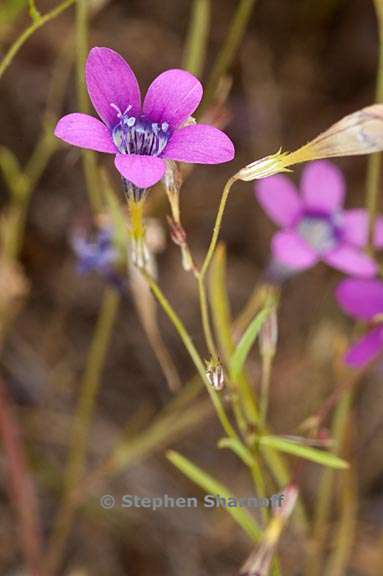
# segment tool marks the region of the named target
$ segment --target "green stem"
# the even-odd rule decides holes
[[[199,296],[202,322],[206,343],[212,358],[217,359],[217,350],[215,345],[210,322],[207,302],[206,291],[204,280],[215,250],[217,243],[222,222],[224,212],[229,194],[232,186],[236,179],[235,177],[231,177],[225,185],[221,198],[215,222],[212,236],[208,250],[200,271],[195,271],[195,275],[198,283]]]
[[[215,91],[220,80],[231,66],[233,62],[241,42],[252,11],[255,0],[240,0],[229,29],[224,45],[219,53],[215,62],[206,87],[204,100],[199,110],[199,117],[203,113],[210,101]]]
[[[203,281],[213,256],[214,252],[218,239],[222,221],[224,212],[230,191],[232,186],[237,179],[235,176],[234,176],[229,179],[225,185],[221,198],[215,222],[212,236],[208,250],[204,261],[199,274],[201,281]]]
[[[220,398],[216,391],[212,388],[207,379],[204,364],[187,331],[182,321],[174,310],[154,279],[145,271],[141,270],[143,275],[162,308],[174,326],[178,333],[196,368],[207,389],[212,401],[218,417],[227,435],[233,439],[238,437],[227,416]]]
[[[50,573],[56,573],[64,546],[72,524],[75,509],[72,497],[73,490],[82,475],[86,455],[86,451],[92,415],[101,380],[101,376],[105,363],[106,355],[111,339],[113,327],[117,313],[120,299],[118,294],[114,289],[108,288],[105,292],[100,312],[89,353],[80,389],[80,395],[75,412],[67,466],[65,473],[63,500],[57,516],[49,549],[47,563]]]
[[[31,17],[33,21],[38,21],[41,17],[41,15],[36,5],[34,0],[29,0],[29,12]]]
[[[205,286],[203,280],[198,274],[197,278],[201,315],[202,323],[206,344],[208,349],[211,356],[214,360],[218,360],[218,356],[216,346],[214,340],[210,322],[208,306],[206,291]]]
[[[198,77],[202,74],[207,46],[210,23],[210,19],[211,7],[210,0],[194,0],[192,11],[191,22],[186,43],[185,53],[183,67]]]
[[[265,424],[267,413],[269,401],[269,393],[271,376],[271,372],[273,359],[273,355],[269,354],[262,354],[262,368],[261,385],[260,406],[259,410],[260,412],[260,426],[263,428]]]
[[[381,153],[371,154],[368,162],[367,181],[366,208],[368,212],[368,244],[370,253],[374,254],[374,233],[378,209],[379,189],[381,169]],[[373,0],[378,22],[379,46],[378,66],[377,77],[376,94],[375,99],[377,103],[383,102],[383,0]]]
[[[76,68],[77,74],[77,95],[79,110],[84,113],[89,112],[89,103],[84,80],[84,72],[86,59],[88,51],[88,0],[76,0],[76,34],[77,56]],[[94,152],[87,150],[82,150],[82,161],[88,195],[91,206],[95,213],[102,211],[102,201],[96,176],[96,158]]]
[[[327,533],[328,525],[333,499],[333,486],[336,473],[332,469],[328,468],[323,471],[319,487],[315,511],[312,538],[312,548],[308,558],[305,575],[308,576],[319,576],[323,574],[322,555]],[[332,428],[332,436],[336,442],[335,450],[339,452],[343,445],[345,432],[351,406],[352,398],[352,390],[349,390],[343,397],[338,404],[334,416]]]
[[[7,69],[18,52],[34,32],[59,15],[68,8],[75,3],[76,0],[66,0],[49,12],[42,16],[37,20],[32,23],[30,27],[25,30],[16,40],[11,46],[6,54],[0,64],[0,80]]]

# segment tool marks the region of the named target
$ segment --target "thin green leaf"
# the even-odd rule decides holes
[[[175,466],[192,481],[209,494],[217,495],[226,499],[235,497],[226,487],[186,458],[177,452],[171,450],[165,453],[170,462]],[[248,512],[245,508],[237,507],[229,507],[225,509],[242,528],[253,541],[258,542],[262,536],[262,532],[256,521]]]
[[[222,438],[218,443],[218,448],[228,448],[232,450],[248,467],[252,467],[255,464],[253,456],[248,448],[241,443],[238,439],[230,438]]]
[[[300,445],[277,436],[260,436],[259,441],[260,445],[273,448],[275,449],[319,464],[336,469],[345,469],[349,468],[349,464],[344,460],[329,452],[314,448]]]
[[[252,321],[243,335],[234,352],[231,358],[229,368],[230,374],[233,380],[236,380],[240,374],[245,363],[248,355],[262,326],[270,312],[269,306],[258,313]]]

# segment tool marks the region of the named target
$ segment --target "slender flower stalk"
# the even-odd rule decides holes
[[[211,73],[209,78],[204,100],[203,105],[201,106],[200,115],[207,108],[213,96],[219,82],[226,73],[232,64],[239,48],[248,24],[255,2],[255,0],[240,0],[237,7],[230,25],[230,28],[226,36],[225,41],[216,59]]]
[[[88,28],[89,6],[88,0],[76,0],[76,47],[77,51],[76,66],[77,99],[80,111],[81,113],[89,113],[89,102],[84,84],[83,73],[88,50]],[[82,157],[83,169],[86,183],[86,187],[91,207],[95,214],[102,210],[102,200],[98,184],[97,175],[95,153],[89,150],[82,150]]]
[[[211,15],[211,0],[193,0],[191,21],[185,48],[184,63],[184,68],[199,77],[201,77],[203,70],[209,34]]]
[[[214,361],[218,360],[217,348],[215,343],[211,326],[207,297],[205,285],[202,277],[197,274],[197,278],[200,306],[202,323],[206,344],[208,349],[211,356]]]
[[[18,52],[35,31],[42,27],[47,23],[55,18],[68,8],[74,4],[77,0],[65,0],[50,11],[34,21],[16,40],[11,46],[0,63],[0,80]]]
[[[66,539],[69,533],[74,517],[74,503],[72,497],[73,491],[83,472],[92,413],[101,381],[101,376],[105,363],[106,357],[119,304],[119,296],[115,290],[108,288],[105,292],[104,297],[89,353],[80,389],[80,395],[75,412],[71,442],[70,443],[68,461],[65,474],[63,499],[57,517],[50,543],[46,564],[49,574],[55,574],[59,565]]]
[[[153,278],[142,269],[143,275],[160,305],[176,329],[196,368],[201,378],[206,386],[222,426],[228,436],[234,438],[238,437],[227,416],[220,398],[216,391],[212,388],[207,378],[205,366],[196,349],[187,330],[181,320],[168,301]]]
[[[212,258],[217,244],[221,227],[223,217],[226,205],[232,186],[238,179],[235,175],[229,179],[225,185],[221,198],[215,222],[211,239],[206,256],[204,260],[199,274],[203,281],[209,266]]]
[[[35,0],[28,0],[29,6],[29,12],[31,17],[33,21],[38,21],[41,17],[41,15],[36,5]]]
[[[381,172],[381,162],[382,158],[381,153],[372,154],[368,161],[367,180],[366,209],[369,215],[368,230],[368,244],[370,253],[374,253],[374,235],[375,223],[377,218],[379,194],[379,187]],[[379,51],[378,59],[377,80],[375,99],[377,103],[383,103],[383,0],[374,0],[375,9],[378,23]]]

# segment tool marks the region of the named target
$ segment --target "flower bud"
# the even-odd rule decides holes
[[[221,391],[224,387],[224,373],[223,368],[219,360],[211,358],[209,361],[206,361],[206,375],[209,382],[213,388],[217,391]]]

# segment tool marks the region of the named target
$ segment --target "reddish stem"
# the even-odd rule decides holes
[[[37,500],[33,482],[29,472],[24,450],[21,434],[16,415],[4,382],[0,377],[0,434],[6,459],[8,480],[7,487],[10,499],[14,506],[18,518],[20,543],[28,569],[28,573],[32,576],[43,576],[42,565],[42,545]]]

